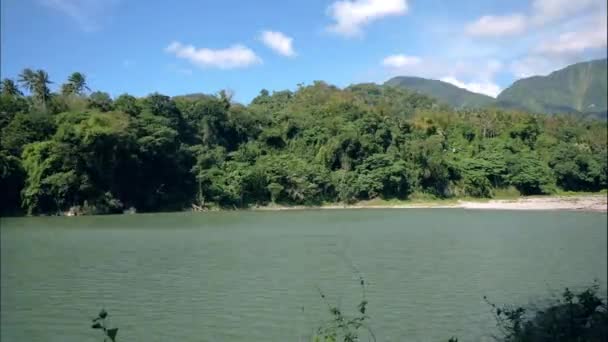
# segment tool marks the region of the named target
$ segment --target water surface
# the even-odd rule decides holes
[[[607,259],[606,213],[475,211],[454,209],[358,210],[184,213],[88,217],[2,218],[1,223],[1,275],[0,340],[5,341],[99,341],[97,333],[89,328],[89,319],[105,306],[120,329],[118,341],[308,341],[313,331],[327,316],[318,289],[324,290],[330,302],[339,304],[344,311],[353,313],[360,297],[357,271],[366,279],[371,324],[380,341],[446,341],[452,334],[464,341],[487,341],[494,325],[489,308],[481,298],[486,295],[497,303],[525,304],[556,293],[565,286],[576,288],[590,284],[595,277],[606,289]]]

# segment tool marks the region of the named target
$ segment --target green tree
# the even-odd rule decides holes
[[[114,104],[109,94],[104,92],[97,91],[92,93],[91,93],[88,99],[88,107],[90,108],[99,110],[103,112],[108,112],[114,109]]]
[[[1,130],[8,125],[17,113],[23,113],[28,112],[29,106],[25,98],[21,97],[0,94],[0,130]]]
[[[7,179],[19,179],[10,193],[23,193],[23,210],[35,213],[54,213],[72,208],[89,213],[117,212],[128,206],[140,211],[179,210],[192,207],[244,207],[275,202],[281,204],[316,205],[325,202],[351,203],[372,198],[409,198],[414,192],[439,197],[467,196],[490,197],[502,188],[515,187],[525,195],[551,193],[557,189],[595,191],[608,187],[608,153],[605,122],[565,116],[538,116],[516,111],[490,109],[452,110],[423,95],[394,87],[362,84],[342,89],[317,80],[309,86],[300,84],[296,91],[261,92],[249,105],[237,104],[228,92],[170,97],[155,93],[140,99],[123,93],[114,102],[108,93],[95,92],[87,96],[71,96],[87,92],[85,75],[75,73],[67,80],[63,96],[53,96],[48,89],[48,74],[26,68],[18,80],[29,96],[19,96],[4,86],[0,95],[0,151]]]
[[[448,157],[450,152],[446,149],[444,137],[438,134],[434,134],[423,140],[415,140],[411,142],[411,147],[407,148],[414,152],[413,158],[420,167],[420,184],[423,189],[435,195],[442,197],[446,197],[451,195],[449,189],[451,182],[454,177]]]
[[[234,128],[229,116],[231,105],[227,94],[221,95],[217,97],[207,97],[198,99],[181,104],[181,115],[175,114],[171,114],[175,121],[181,124],[181,131],[185,133],[184,135],[193,135],[193,141],[208,146],[221,145],[231,150],[235,149],[241,141],[242,137],[240,137]],[[192,130],[188,132],[184,127],[188,127]],[[170,113],[168,109],[164,112]],[[171,113],[174,109],[171,106]]]
[[[68,77],[68,81],[65,85],[67,93],[72,94],[83,95],[86,90],[91,91],[87,84],[85,75],[79,72],[74,72]]]
[[[599,342],[608,340],[608,306],[605,299],[598,294],[599,286],[597,283],[580,292],[574,292],[566,288],[559,298],[541,306],[522,307],[509,305],[499,306],[490,302],[484,297],[486,301],[492,308],[501,335],[496,337],[497,340],[508,342],[540,342],[563,341],[578,341]]]
[[[34,71],[30,68],[26,68],[21,72],[19,76],[18,81],[23,87],[27,89],[27,91],[33,94],[35,89],[35,80],[36,76]]]
[[[0,187],[3,193],[0,197],[0,214],[12,214],[20,212],[20,192],[23,187],[25,175],[19,159],[14,156],[8,155],[2,151],[0,151]]]
[[[272,203],[276,203],[277,199],[281,196],[281,192],[285,189],[284,188],[281,184],[275,183],[269,183],[267,187],[268,191],[270,192],[271,198]]]
[[[604,176],[606,171],[602,166],[600,158],[594,157],[590,150],[580,145],[573,145],[562,143],[554,150],[549,163],[555,173],[557,184],[565,190],[580,191],[596,191],[601,189],[605,185]]]
[[[368,199],[380,196],[384,198],[399,198],[404,199],[412,193],[418,184],[418,173],[414,165],[412,165],[401,159],[396,158],[392,155],[382,154],[374,154],[363,161],[361,165],[357,167],[358,179],[357,178],[358,191],[362,198]]]
[[[178,132],[173,126],[172,119],[162,116],[154,115],[148,112],[144,112],[134,120],[130,126],[135,139],[137,162],[136,166],[137,176],[132,185],[133,204],[138,210],[145,211],[179,209],[189,206],[188,201],[193,201],[196,190],[195,184],[195,174],[191,171],[194,165],[195,157],[190,149],[183,145],[180,141]]]
[[[531,148],[535,143],[537,138],[541,132],[541,128],[537,118],[531,116],[526,118],[524,122],[519,123],[515,124],[513,128],[510,133],[511,137],[520,139]]]
[[[17,113],[7,126],[2,129],[1,147],[14,156],[20,156],[22,151],[27,144],[44,140],[51,136],[55,131],[56,127],[52,118],[47,115],[36,113]]]
[[[42,213],[55,213],[66,210],[77,202],[76,198],[81,181],[76,173],[68,162],[74,155],[68,145],[57,143],[53,141],[44,141],[27,145],[23,153],[23,166],[27,175],[23,192],[23,205],[29,214]]]
[[[137,116],[141,112],[141,108],[139,105],[138,100],[134,97],[130,95],[126,94],[122,94],[114,101],[114,105],[116,110],[126,113],[131,116]]]
[[[463,178],[465,195],[476,197],[491,198],[493,195],[493,187],[490,178],[496,178],[495,171],[495,165],[488,161],[481,159],[467,158],[462,161],[460,172]]]
[[[9,96],[20,96],[24,94],[19,90],[19,89],[17,85],[14,80],[6,78],[4,79],[3,79],[0,85],[0,92],[2,95]]]
[[[508,163],[509,179],[510,184],[514,186],[524,195],[547,194],[554,192],[555,181],[553,175],[549,166],[538,158],[538,156],[530,152],[522,152],[511,157]]]
[[[51,97],[51,92],[49,88],[49,84],[53,83],[49,80],[48,74],[43,70],[38,70],[34,71],[28,68],[29,69],[24,69],[20,76],[19,81],[33,96],[36,101],[45,109],[47,104]]]

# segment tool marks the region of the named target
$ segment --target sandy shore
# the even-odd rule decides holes
[[[591,196],[575,196],[553,197],[542,197],[522,198],[515,200],[491,200],[487,202],[471,202],[459,201],[458,207],[469,209],[489,209],[512,210],[570,210],[606,212],[608,204],[606,195],[595,195]]]
[[[467,201],[459,200],[456,202],[446,204],[441,202],[419,203],[377,204],[370,204],[364,203],[349,205],[328,205],[316,207],[306,206],[270,206],[253,208],[253,210],[267,210],[271,211],[280,210],[330,209],[398,209],[421,208],[455,208],[479,210],[562,210],[606,212],[608,207],[608,196],[604,194],[600,195],[560,196],[524,197],[512,200]]]

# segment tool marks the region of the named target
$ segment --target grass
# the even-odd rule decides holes
[[[376,207],[404,206],[409,205],[432,206],[438,206],[453,205],[457,204],[459,200],[462,200],[462,198],[451,198],[443,199],[434,197],[426,196],[421,197],[412,197],[408,199],[389,199],[375,198],[373,199],[360,201],[352,204],[353,206]],[[326,203],[322,206],[333,206],[340,205],[340,203]],[[474,199],[477,200],[484,200],[482,199]]]
[[[500,188],[494,189],[494,199],[517,199],[521,197],[521,195],[519,191],[514,187],[510,186],[506,188]]]
[[[597,195],[608,195],[608,189],[603,189],[597,192],[582,192],[568,191],[558,190],[555,194],[555,195],[567,197],[570,196],[576,196]]]

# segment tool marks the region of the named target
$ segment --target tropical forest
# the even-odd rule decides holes
[[[370,200],[416,200],[553,194],[563,192],[595,192],[608,188],[607,141],[607,122],[592,116],[562,113],[548,114],[497,105],[454,107],[422,92],[390,82],[381,86],[371,83],[355,84],[341,89],[322,81],[297,85],[296,90],[270,91],[264,89],[247,105],[235,102],[229,89],[212,94],[198,93],[171,97],[156,92],[142,98],[124,94],[114,97],[105,92],[88,88],[86,74],[75,72],[66,80],[54,80],[43,70],[24,69],[17,79],[3,79],[1,88],[0,107],[1,150],[0,159],[1,208],[4,214],[57,214],[72,210],[82,214],[121,213],[127,209],[141,212],[245,208],[273,205],[321,205],[329,203],[349,204]]]

